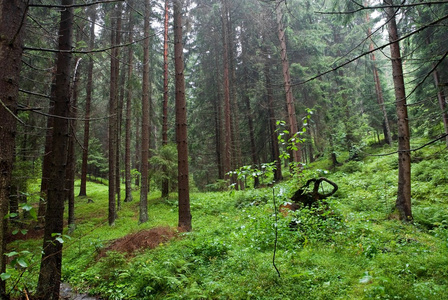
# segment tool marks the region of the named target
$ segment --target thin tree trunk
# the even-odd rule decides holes
[[[38,216],[39,220],[43,220],[45,215],[46,207],[46,202],[48,191],[49,181],[51,166],[51,151],[53,134],[52,131],[53,126],[54,118],[48,118],[46,128],[45,144],[44,155],[42,165],[42,172],[40,196],[38,212]],[[54,115],[54,103],[53,99],[50,99],[50,105],[48,113],[51,115]],[[53,81],[51,88],[51,93],[53,97],[53,91],[55,85]]]
[[[116,113],[116,124],[115,141],[116,145],[115,156],[116,154],[115,161],[116,166],[115,171],[116,205],[116,211],[119,211],[121,208],[121,175],[120,171],[121,137],[122,113],[123,108],[124,90],[124,82],[125,72],[121,72],[122,75],[120,79],[120,48],[117,48],[115,54],[116,54],[115,67],[115,76],[116,80],[115,84],[117,108]],[[122,3],[119,1],[117,11],[117,19],[115,35],[115,44],[120,46],[121,42],[121,38],[122,10]],[[121,87],[119,90],[119,85]]]
[[[183,55],[182,32],[182,0],[174,0],[174,40],[175,66],[176,108],[176,133],[178,156],[178,188],[179,218],[178,227],[186,231],[191,231],[192,227],[191,222],[192,217],[190,211],[189,182],[188,150],[187,131],[187,117],[185,91],[184,70]]]
[[[110,226],[115,225],[116,211],[116,170],[117,130],[117,90],[117,63],[118,57],[117,48],[113,48],[111,52],[110,71],[110,82],[109,119],[109,125],[108,129],[109,139],[108,145],[109,151],[108,163],[109,169],[108,175],[109,185],[109,195],[108,200],[109,204],[108,215],[108,221]],[[111,26],[112,30],[111,35],[111,46],[116,45],[116,33],[115,35],[116,25],[117,7],[114,7],[114,9],[111,13]]]
[[[68,208],[68,221],[69,231],[72,232],[75,227],[75,197],[74,192],[75,170],[75,142],[76,126],[77,108],[77,104],[79,80],[79,75],[78,71],[79,65],[81,58],[78,58],[76,64],[75,63],[74,75],[71,94],[72,96],[70,107],[69,115],[71,119],[69,122],[69,133],[67,166],[66,173],[67,178],[66,182],[67,184],[66,188],[67,192]]]
[[[131,166],[131,146],[132,108],[132,88],[133,64],[133,48],[128,46],[128,70],[126,104],[126,117],[125,140],[125,197],[124,202],[130,202],[133,200],[132,193]],[[133,13],[132,9],[129,9],[129,30],[128,43],[132,45],[133,39],[133,34],[134,22]],[[128,2],[130,8],[133,4],[132,0]]]
[[[80,191],[79,196],[87,196],[87,192],[86,185],[87,181],[88,163],[88,155],[90,132],[90,120],[89,122],[91,108],[93,85],[93,72],[94,62],[92,53],[89,58],[88,68],[87,75],[86,98],[85,111],[84,134],[82,154],[81,180],[80,187]],[[90,33],[89,48],[91,51],[94,47],[95,41],[95,31],[96,13],[96,9],[93,5],[89,7],[90,22]]]
[[[243,48],[242,49],[243,53],[242,58],[243,58],[244,74],[244,83],[246,94],[245,92],[243,98],[246,108],[246,114],[248,121],[250,144],[252,163],[255,168],[258,168],[258,160],[256,147],[255,142],[255,136],[254,131],[253,118],[254,118],[251,106],[250,99],[248,91],[249,91],[249,71],[247,65],[247,47],[245,43],[246,41],[244,37],[242,43]],[[260,183],[258,176],[254,176],[254,188],[258,187]],[[242,31],[245,32],[245,30]]]
[[[169,0],[165,0],[164,19],[164,57],[164,83],[163,100],[162,123],[162,145],[164,146],[168,144],[168,110],[169,90],[168,81],[169,77],[168,62],[168,40],[169,18]],[[168,197],[169,191],[169,180],[165,178],[162,181],[162,198]],[[166,173],[166,166],[164,166],[163,172]]]
[[[370,16],[368,12],[366,16],[366,21],[369,27],[367,33],[370,40],[369,50],[372,51],[370,57],[372,62],[372,66],[374,78],[375,88],[377,99],[378,104],[383,115],[383,123],[385,135],[385,139],[388,144],[392,146],[392,137],[388,117],[387,112],[384,101],[382,89],[378,71],[376,64],[376,58],[374,52],[373,53],[374,46],[373,42],[371,38],[371,29],[369,25]]]
[[[409,221],[412,220],[411,201],[411,168],[410,145],[410,132],[409,128],[405,89],[402,62],[398,38],[398,33],[395,15],[395,10],[391,5],[393,4],[392,0],[384,0],[384,4],[391,7],[386,8],[386,13],[389,21],[388,25],[389,41],[392,43],[390,47],[392,66],[392,70],[395,92],[398,127],[398,187],[397,198],[395,207],[401,219]]]
[[[224,120],[225,126],[224,130],[225,136],[224,166],[224,174],[225,178],[229,179],[228,171],[231,171],[232,153],[232,143],[231,136],[232,132],[231,123],[231,107],[230,94],[229,71],[229,36],[227,28],[228,18],[228,13],[227,0],[221,0],[222,8],[222,13],[223,47],[223,64],[224,68],[223,79],[224,101]]]
[[[148,37],[144,42],[143,76],[142,119],[142,123],[141,154],[141,180],[140,203],[139,207],[140,211],[139,218],[139,223],[144,223],[148,221],[148,206],[147,202],[149,189],[148,181],[149,157],[150,138],[149,125],[149,104],[150,100],[149,73],[150,69],[149,54],[150,41]],[[150,26],[150,0],[145,0],[144,34],[145,36],[149,36]]]
[[[442,118],[443,120],[445,133],[447,134],[446,140],[446,144],[448,148],[448,113],[446,103],[446,98],[444,93],[443,88],[440,84],[440,81],[439,74],[436,68],[433,72],[433,77],[434,81],[437,91],[438,102],[442,113]]]
[[[17,121],[15,117],[17,106],[19,86],[19,79],[23,44],[22,37],[25,27],[22,21],[26,20],[26,16],[27,1],[23,0],[11,0],[0,2],[0,32],[2,32],[0,39],[0,80],[0,140],[2,144],[0,147],[0,252],[0,273],[4,273],[6,268],[6,259],[5,252],[6,248],[7,218],[13,166],[15,151],[15,141]],[[1,299],[8,299],[5,288],[6,281],[0,280],[0,295]]]
[[[290,136],[294,139],[295,134],[298,132],[298,127],[296,117],[294,101],[292,90],[290,74],[289,67],[289,63],[287,55],[287,50],[286,43],[285,32],[282,20],[282,12],[279,6],[277,9],[277,22],[278,38],[280,42],[281,59],[282,63],[282,67],[284,82],[284,86],[286,97],[286,101],[288,117],[288,121],[290,132]],[[298,149],[292,151],[292,158],[295,163],[300,163],[302,160],[299,144],[297,140],[292,140],[292,145]]]
[[[276,131],[276,122],[274,110],[274,103],[272,83],[271,82],[269,65],[267,56],[266,54],[264,65],[264,72],[265,78],[266,92],[268,103],[269,126],[271,138],[271,148],[272,158],[275,163],[276,168],[274,172],[274,179],[277,183],[282,180],[282,174],[280,154],[279,150],[278,139]]]
[[[61,279],[62,255],[62,244],[57,239],[57,234],[63,234],[63,219],[65,191],[65,178],[67,158],[68,130],[68,120],[65,118],[69,115],[70,95],[70,83],[71,61],[72,56],[69,51],[72,49],[73,13],[73,0],[61,0],[62,5],[67,6],[61,13],[61,18],[59,30],[59,49],[64,51],[58,52],[57,57],[55,99],[55,115],[62,117],[54,119],[52,150],[52,165],[48,193],[47,207],[45,217],[45,225],[41,265],[36,293],[37,299],[54,300],[59,299],[59,291]]]

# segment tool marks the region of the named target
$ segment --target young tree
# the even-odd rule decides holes
[[[385,9],[388,21],[388,28],[389,40],[391,43],[390,47],[392,66],[392,72],[395,92],[395,96],[398,124],[398,185],[397,198],[395,207],[401,219],[408,221],[412,220],[411,201],[411,168],[410,145],[410,136],[406,98],[402,61],[400,47],[398,40],[399,39],[396,21],[396,10],[393,6],[393,0],[384,0],[384,5],[389,7]]]
[[[182,29],[182,0],[173,0],[174,12],[174,45],[175,63],[176,111],[176,133],[178,156],[178,187],[179,219],[178,227],[190,232],[192,228],[191,221],[192,217],[190,211],[189,182],[188,157],[187,126],[186,100],[185,93],[184,66],[183,58]]]
[[[142,128],[141,132],[142,136],[141,141],[141,180],[140,201],[139,208],[140,212],[139,217],[139,223],[144,223],[148,221],[148,206],[147,201],[149,189],[149,171],[148,173],[149,165],[149,157],[150,137],[149,124],[150,94],[149,79],[150,64],[149,55],[150,41],[149,37],[150,27],[150,1],[146,0],[145,3],[144,26],[144,34],[147,38],[144,40],[143,53],[144,51],[143,66],[143,70],[142,113]]]
[[[63,231],[63,223],[64,201],[66,193],[65,188],[65,177],[67,158],[68,130],[68,122],[67,118],[69,113],[70,95],[70,80],[72,51],[73,11],[73,0],[61,0],[61,4],[67,7],[61,11],[61,18],[58,35],[59,39],[57,59],[54,95],[54,101],[55,105],[54,109],[56,117],[54,118],[53,129],[52,150],[51,155],[52,159],[48,193],[47,206],[45,217],[45,225],[41,265],[36,294],[36,299],[55,300],[59,299],[59,291],[61,279],[62,255],[62,244],[58,239]]]
[[[6,246],[7,218],[8,208],[14,158],[16,127],[17,122],[16,115],[19,86],[19,78],[23,44],[22,39],[27,1],[23,0],[16,0],[12,1],[0,1],[0,66],[0,102],[0,140],[2,144],[0,148],[0,256],[0,273],[4,273],[6,264],[6,256],[4,255]],[[5,290],[5,280],[0,280],[0,295],[1,299],[8,299]]]

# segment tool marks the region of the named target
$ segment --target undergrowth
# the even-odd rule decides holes
[[[149,223],[138,225],[138,202],[123,203],[115,227],[107,226],[107,186],[89,182],[88,191],[92,203],[88,203],[87,198],[76,198],[77,228],[64,244],[63,279],[77,290],[110,299],[448,299],[448,232],[447,183],[448,154],[440,145],[418,151],[414,156],[412,188],[414,223],[406,224],[389,217],[395,202],[397,169],[395,156],[374,157],[368,156],[362,161],[348,162],[332,171],[307,167],[301,175],[270,188],[254,190],[200,193],[192,193],[190,198],[193,218],[193,232],[179,233],[179,237],[152,250],[144,250],[131,255],[112,251],[100,258],[99,253],[115,239],[140,230],[161,226],[174,226],[178,223],[176,197],[161,199],[157,193],[150,194]],[[276,207],[287,200],[308,178],[326,176],[339,185],[339,190],[328,202],[326,209],[305,209],[291,213],[285,217],[277,212]],[[19,292],[25,287],[31,291],[35,285],[41,240],[11,243],[11,249],[20,250],[33,249],[27,257],[29,263],[19,284],[12,287]],[[273,265],[273,251],[276,251],[275,264],[279,271],[279,277]],[[139,199],[137,190],[134,198]]]

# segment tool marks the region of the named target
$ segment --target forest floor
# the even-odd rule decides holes
[[[87,187],[89,197],[76,197],[76,230],[62,235],[64,245],[62,277],[73,297],[101,295],[102,299],[435,299],[448,299],[448,184],[448,154],[444,145],[440,143],[413,153],[412,192],[414,222],[404,223],[391,216],[396,197],[397,164],[395,156],[376,157],[367,155],[357,161],[347,161],[348,155],[338,158],[344,164],[333,169],[327,159],[315,162],[298,175],[284,174],[288,178],[272,187],[239,191],[204,192],[192,191],[190,196],[193,219],[193,232],[177,232],[177,194],[162,200],[159,191],[151,191],[149,202],[149,222],[138,225],[138,201],[122,203],[115,226],[107,226],[108,194],[106,185],[90,182]],[[16,253],[8,271],[13,276],[7,282],[12,296],[20,296],[25,289],[31,294],[36,285],[42,243],[40,233],[31,231],[20,239],[9,243],[7,250]],[[339,190],[327,200],[329,210],[303,209],[285,216],[276,211],[280,204],[287,202],[297,189],[309,179],[323,176],[338,184]],[[390,152],[388,148],[373,146],[364,150],[373,154]],[[268,173],[262,180],[266,186],[272,179]],[[294,220],[297,224],[297,230],[291,230],[290,223]],[[139,199],[139,190],[134,190],[134,199]]]

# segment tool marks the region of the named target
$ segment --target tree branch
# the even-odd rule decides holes
[[[105,4],[109,3],[122,2],[126,0],[102,0],[104,1],[99,1],[88,3],[81,4],[65,5],[55,5],[37,4],[29,4],[28,7],[32,7],[51,8],[60,8],[62,9],[69,8],[86,7],[99,4]]]
[[[417,148],[406,150],[400,150],[389,153],[381,154],[373,154],[365,153],[369,156],[375,156],[379,157],[383,156],[387,156],[399,153],[406,152],[412,152],[417,151],[438,141],[448,136],[448,134],[444,134],[439,137]]]

